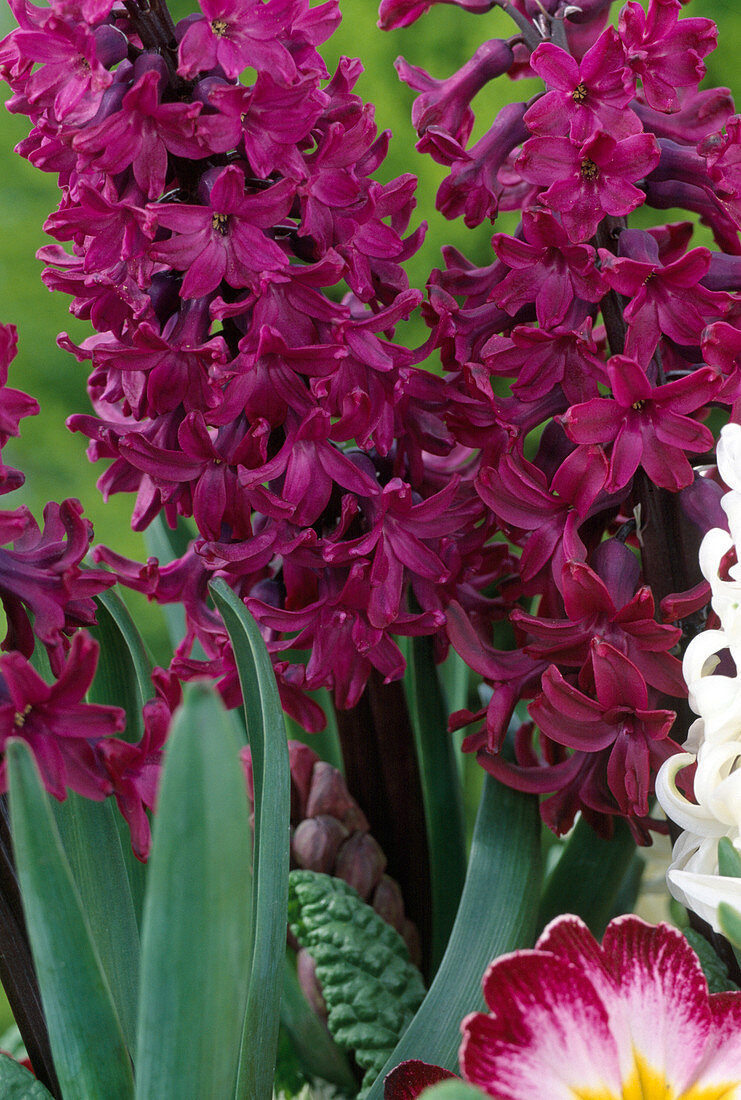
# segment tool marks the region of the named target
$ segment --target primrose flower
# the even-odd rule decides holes
[[[631,914],[610,922],[600,947],[580,918],[565,914],[548,925],[532,950],[520,950],[493,960],[483,979],[483,992],[490,1012],[473,1012],[462,1021],[463,1040],[459,1055],[463,1078],[498,1100],[620,1100],[641,1096],[647,1100],[738,1100],[741,1094],[741,993],[710,994],[699,961],[681,933],[668,925],[651,926]],[[426,1085],[449,1074],[419,1062],[402,1064],[386,1078],[385,1100],[413,1100]]]

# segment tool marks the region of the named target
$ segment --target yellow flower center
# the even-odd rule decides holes
[[[596,179],[599,175],[599,166],[589,158],[585,158],[581,163],[580,172],[583,179],[590,181]]]
[[[26,719],[32,710],[32,706],[30,703],[25,705],[22,711],[16,712],[14,716],[14,724],[16,728],[23,728]]]
[[[583,81],[580,81],[574,89],[572,93],[572,97],[575,102],[582,102],[587,98],[588,90]]]
[[[229,215],[217,212],[212,215],[212,228],[224,236],[228,233],[228,227]]]
[[[733,1100],[737,1097],[741,1079],[711,1086],[705,1086],[699,1083],[680,1093],[667,1080],[663,1071],[658,1071],[649,1066],[639,1053],[634,1052],[635,1065],[630,1078],[625,1081],[621,1091],[617,1094],[609,1089],[581,1089],[572,1087],[574,1100]]]
[[[213,32],[217,37],[224,37],[229,29],[229,25],[224,19],[215,19],[211,21],[210,25]]]

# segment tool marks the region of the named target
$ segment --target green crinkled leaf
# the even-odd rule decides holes
[[[52,1100],[52,1096],[42,1083],[38,1080],[24,1067],[5,1054],[0,1054],[0,1094],[4,1100]]]
[[[410,961],[406,946],[401,936],[365,903],[353,888],[342,880],[313,871],[299,870],[289,874],[288,918],[291,931],[314,958],[328,1013],[328,1026],[338,1045],[353,1051],[359,1066],[365,1070],[361,1094],[372,1084],[423,1000],[425,992],[420,974]]]
[[[703,971],[707,980],[710,993],[716,993],[739,989],[738,985],[729,978],[727,966],[717,954],[711,944],[697,931],[688,927],[684,932],[685,937],[698,957]]]

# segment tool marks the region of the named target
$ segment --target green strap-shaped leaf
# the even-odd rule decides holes
[[[154,693],[151,678],[152,665],[143,640],[127,608],[116,592],[109,590],[96,597],[98,626],[91,631],[102,645],[96,675],[89,693],[90,701],[121,706],[127,713],[127,728],[122,737],[131,742],[139,741],[143,733],[142,706]],[[121,814],[114,809],[113,818],[120,836],[121,850],[128,877],[134,911],[139,925],[141,921],[146,872],[144,865],[133,856],[129,827]],[[106,829],[107,825],[103,822],[100,829]]]
[[[245,1015],[236,1096],[241,1100],[271,1100],[278,1033],[282,970],[284,965],[290,834],[290,774],[283,714],[272,664],[255,621],[225,582],[217,579],[211,586],[213,597],[230,635],[243,695],[245,720],[252,755],[254,782],[253,935],[248,998]]]
[[[133,1057],[135,1047],[140,945],[139,933],[126,864],[130,849],[128,838],[120,834],[116,821],[117,809],[112,799],[97,803],[69,791],[66,801],[53,804],[56,822],[98,954],[113,997],[128,1048]]]
[[[247,793],[236,734],[216,693],[201,683],[189,684],[170,733],[158,800],[143,919],[136,1067],[136,1100],[161,1100],[190,1097],[223,1100],[232,1095],[247,987],[251,914],[249,820]]]
[[[289,874],[289,926],[301,946],[307,948],[315,962],[317,975],[328,1011],[328,1027],[339,1046],[353,1052],[358,1065],[366,1071],[362,1085],[363,1092],[371,1085],[424,998],[424,988],[420,974],[410,961],[407,948],[401,936],[387,923],[343,880],[309,870],[296,870]]]
[[[57,1075],[65,1100],[131,1100],[134,1091],[131,1064],[122,1029],[41,780],[29,747],[22,740],[12,739],[7,747],[12,832],[30,942],[32,947]]]
[[[0,1096],[5,1100],[53,1100],[50,1092],[24,1067],[6,1055],[0,1053]]]
[[[480,983],[489,961],[510,950],[532,946],[541,884],[540,822],[537,798],[506,788],[487,774],[475,826],[466,881],[454,927],[443,961],[420,1009],[401,1038],[368,1094],[368,1100],[383,1100],[383,1078],[396,1064],[407,1059],[421,1059],[457,1072],[457,1055],[460,1044],[460,1021],[468,1012],[485,1008]]]
[[[430,869],[432,904],[432,940],[430,953],[431,973],[435,973],[445,951],[453,925],[465,879],[466,858],[465,829],[461,784],[452,738],[447,731],[448,708],[443,696],[433,655],[432,639],[427,637],[412,637],[406,647],[407,667],[404,683],[419,764],[425,811]]]
[[[574,913],[582,918],[596,937],[600,939],[610,919],[614,914],[614,904],[626,875],[629,871],[636,847],[634,839],[627,824],[621,818],[615,821],[613,837],[608,840],[597,835],[585,819],[579,819],[554,869],[546,882],[538,918],[539,930],[562,912]]]
[[[139,741],[143,733],[142,706],[153,694],[151,679],[152,666],[143,641],[126,607],[116,592],[109,590],[96,597],[98,625],[90,631],[100,643],[101,650],[95,679],[89,694],[91,701],[121,706],[127,713],[127,727],[122,737],[131,742]]]

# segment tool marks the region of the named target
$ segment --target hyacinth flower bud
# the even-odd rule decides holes
[[[367,831],[369,827],[367,820],[348,790],[344,779],[339,771],[324,761],[317,761],[312,773],[310,790],[305,808],[305,817],[314,817],[320,814],[329,814],[337,818],[351,831]]]
[[[708,478],[696,474],[693,483],[680,491],[679,496],[680,506],[684,515],[698,528],[703,535],[712,528],[725,526],[727,522],[720,503],[724,492],[723,488],[716,482]]]
[[[373,893],[372,902],[373,909],[388,923],[401,932],[405,922],[403,898],[398,884],[385,873],[379,881]]]
[[[369,899],[374,888],[378,883],[386,867],[386,858],[377,842],[369,833],[355,832],[341,846],[337,854],[334,871],[335,876],[341,878],[356,889],[359,895],[365,900]]]
[[[301,987],[307,1000],[315,1014],[322,1020],[326,1022],[328,1014],[321,987],[316,976],[316,963],[307,949],[302,948],[297,951],[296,963],[297,967],[297,976]]]
[[[614,0],[578,0],[578,3],[569,3],[566,12],[566,18],[571,22],[578,24],[588,23],[601,17],[606,15],[613,1]]]
[[[307,868],[324,873],[332,873],[340,846],[349,836],[348,830],[336,818],[325,815],[304,819],[295,830],[291,844],[291,855],[300,868]]]
[[[449,134],[464,146],[470,135],[474,119],[470,105],[473,98],[488,82],[507,71],[513,63],[514,57],[510,44],[503,40],[491,40],[482,44],[467,63],[449,78],[442,80],[431,77],[423,70],[410,64],[403,58],[397,58],[395,66],[400,78],[411,87],[423,93],[415,101],[412,112],[412,121],[416,131],[420,136],[433,126]]]
[[[289,764],[291,780],[291,821],[296,824],[307,816],[306,810],[314,767],[317,761],[317,754],[299,741],[289,741]]]

